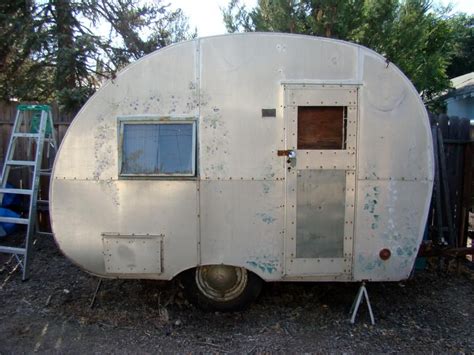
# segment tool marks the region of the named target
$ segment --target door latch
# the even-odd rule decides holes
[[[294,150],[278,150],[277,154],[279,155],[277,156],[285,156],[287,157],[287,161],[288,167],[287,166],[288,171],[291,171],[292,168],[296,166],[296,151]]]
[[[297,158],[296,157],[296,151],[294,150],[278,150],[277,153],[278,156],[285,156],[291,159]]]

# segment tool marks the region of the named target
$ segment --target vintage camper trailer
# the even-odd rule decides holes
[[[101,277],[169,280],[181,275],[187,295],[202,306],[223,309],[244,306],[258,294],[262,281],[394,281],[407,278],[411,272],[425,227],[433,183],[433,149],[427,112],[414,87],[398,68],[381,56],[362,46],[330,39],[288,34],[253,33],[228,35],[197,39],[163,48],[130,65],[104,86],[89,100],[74,120],[63,141],[56,159],[52,177],[50,210],[55,238],[63,253],[84,270]]]

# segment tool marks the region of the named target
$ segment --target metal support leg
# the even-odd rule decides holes
[[[89,308],[92,309],[95,303],[97,295],[99,291],[102,284],[102,280],[101,277],[98,281],[96,288],[90,303]]]
[[[362,282],[362,283],[355,298],[350,311],[351,317],[350,321],[353,325],[355,322],[355,318],[356,318],[359,307],[363,301],[363,297],[365,298],[369,313],[372,325],[375,325],[375,321],[370,302],[367,290],[365,286],[365,282]]]

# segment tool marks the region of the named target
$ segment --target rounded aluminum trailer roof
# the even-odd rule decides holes
[[[352,251],[343,255],[347,268],[345,278],[323,273],[301,272],[313,280],[399,280],[409,276],[424,232],[433,183],[433,150],[428,115],[416,90],[399,69],[371,50],[354,44],[330,39],[298,35],[266,33],[247,33],[196,39],[163,48],[130,65],[102,87],[84,106],[70,126],[57,155],[52,176],[50,212],[55,239],[65,255],[88,272],[101,276],[170,279],[182,271],[200,264],[227,264],[245,267],[267,280],[298,279],[297,275],[286,277],[290,259],[285,253],[287,243],[285,201],[287,173],[286,159],[277,155],[278,150],[290,149],[285,131],[285,87],[320,88],[354,87],[358,90],[355,164],[355,182],[348,190],[354,197],[354,211],[350,241]],[[120,120],[120,118],[173,120],[194,117],[197,124],[196,178],[129,178],[120,176]],[[151,270],[109,269],[110,258],[153,258]],[[118,243],[123,236],[129,236],[128,243],[140,242],[145,245],[137,255],[132,255],[135,249],[122,246],[109,254],[111,243]],[[390,249],[392,256],[387,262],[380,259],[379,252],[385,248]],[[262,109],[276,109],[275,117],[262,117]],[[156,248],[155,256],[146,254]]]

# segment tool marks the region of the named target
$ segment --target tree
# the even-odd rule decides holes
[[[151,4],[138,0],[85,0],[86,8],[85,15],[91,20],[94,25],[106,25],[109,35],[101,47],[105,52],[112,67],[119,68],[157,49],[173,43],[195,37],[197,33],[190,33],[186,18],[180,9],[173,11],[168,10],[168,5],[162,5],[161,0]]]
[[[363,0],[259,0],[257,7],[248,11],[245,6],[241,6],[239,0],[231,0],[227,8],[223,10],[224,22],[229,32],[248,31],[264,31],[297,33],[338,38],[346,38],[351,28],[355,27],[360,23],[361,5]]]
[[[375,50],[400,67],[411,80],[426,102],[430,101],[441,92],[445,90],[451,85],[447,73],[447,67],[454,53],[454,31],[446,14],[446,9],[435,10],[429,1],[421,0],[407,0],[400,3],[393,1],[384,9],[380,9],[383,5],[372,2],[366,2],[364,9],[364,19],[367,19],[367,23],[355,30],[350,39]]]
[[[34,15],[37,10],[36,6],[32,0],[12,0],[8,1],[0,2],[0,99],[7,100],[13,98],[23,97],[26,101],[34,99],[43,100],[49,98],[48,85],[42,85],[42,81],[50,81],[52,78],[51,68],[43,67],[33,54],[40,51],[42,39],[39,33],[35,31],[38,25]]]
[[[447,73],[447,69],[456,51],[456,27],[448,16],[449,8],[434,8],[429,0],[380,0],[260,0],[254,9],[248,10],[236,0],[232,0],[223,12],[224,21],[229,32],[246,31],[268,31],[291,32],[335,38],[356,42],[373,49],[401,68],[412,81],[427,102],[450,85]],[[468,40],[465,51],[458,47],[459,56],[470,53]]]
[[[2,99],[9,100],[14,99],[40,101],[57,100],[66,112],[76,112],[98,87],[104,78],[113,77],[118,70],[130,62],[168,44],[195,36],[189,30],[187,19],[180,10],[171,11],[158,0],[149,4],[139,0],[36,0],[15,0],[0,3],[0,94]],[[108,28],[108,35],[94,33],[97,27]]]
[[[451,78],[469,73],[474,72],[474,16],[469,16],[465,14],[462,14],[455,16],[451,19],[451,23],[454,28],[455,38],[455,52],[451,62],[447,68],[448,76]]]

